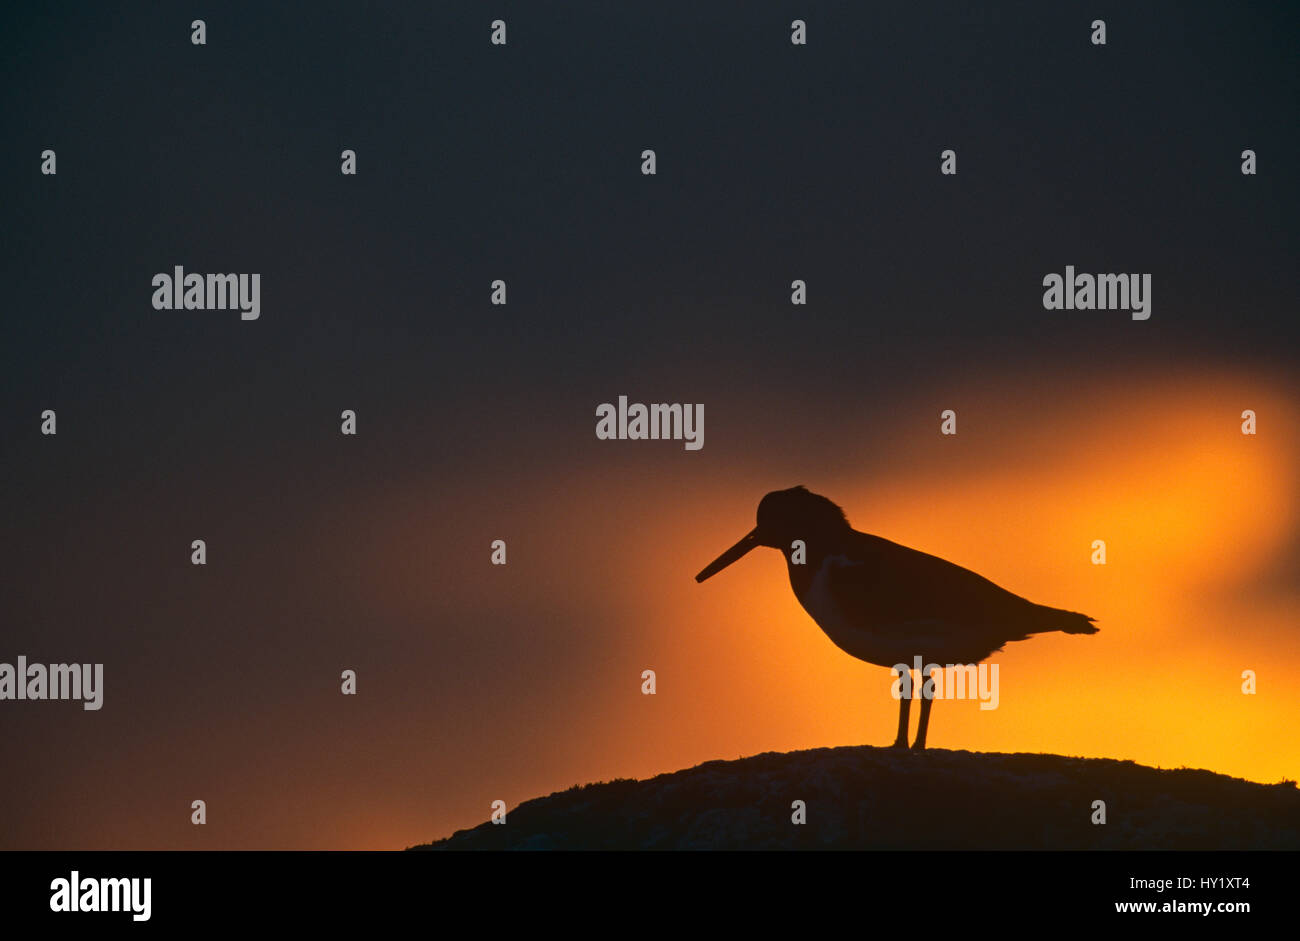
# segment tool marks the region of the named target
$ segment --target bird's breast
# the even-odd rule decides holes
[[[824,557],[810,579],[805,575],[802,585],[795,584],[796,595],[802,606],[835,645],[852,656],[885,667],[910,661],[915,652],[906,652],[909,646],[907,632],[875,623],[863,612],[848,612],[837,600],[831,590],[832,571],[839,578],[853,577],[859,570],[864,578],[868,574],[865,563],[841,555]]]
[[[845,572],[836,572],[836,578],[852,577],[856,570],[866,574],[866,565],[840,555],[827,555],[817,567],[810,578],[802,577],[803,584],[794,586],[794,592],[805,610],[839,649],[860,660],[889,666],[899,662],[888,658],[888,643],[860,613],[847,612],[831,592],[831,573],[837,569],[849,569]]]

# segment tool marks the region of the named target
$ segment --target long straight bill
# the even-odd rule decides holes
[[[697,582],[703,581],[730,565],[758,546],[758,530],[754,529],[695,576]]]

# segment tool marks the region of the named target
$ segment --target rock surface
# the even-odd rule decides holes
[[[611,849],[644,850],[710,849],[1300,849],[1300,792],[1292,781],[1267,786],[1200,770],[1161,770],[1126,761],[1074,758],[1043,754],[1006,754],[935,750],[918,753],[862,746],[757,755],[732,761],[715,761],[641,781],[626,779],[580,786],[526,802],[508,812],[506,825],[484,824],[411,849]],[[792,824],[792,802],[804,801],[806,824]],[[1093,801],[1105,801],[1106,824],[1093,824]]]

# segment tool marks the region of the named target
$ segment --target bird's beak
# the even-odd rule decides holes
[[[733,563],[758,546],[758,529],[755,528],[738,542],[726,551],[695,576],[696,582],[702,582]]]

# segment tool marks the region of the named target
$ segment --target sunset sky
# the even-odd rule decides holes
[[[6,10],[0,29],[0,199],[7,225],[0,409],[0,662],[104,662],[104,709],[63,702],[1,702],[0,849],[401,849],[487,820],[492,801],[519,802],[587,781],[651,775],[756,752],[892,742],[897,712],[886,671],[840,653],[796,603],[779,553],[758,551],[701,586],[692,576],[752,527],[761,495],[800,483],[841,503],[855,527],[957,562],[1032,600],[1095,616],[1097,636],[1043,635],[1000,652],[1000,708],[938,701],[928,733],[931,748],[1058,753],[1202,768],[1268,783],[1300,776],[1300,398],[1297,251],[1295,14],[1180,5],[1115,15],[1103,51],[1086,42],[1093,10],[1074,4],[993,14],[952,6],[870,12],[807,3],[810,46],[793,50],[785,5],[759,2],[727,16],[662,3],[508,10],[509,46],[490,48],[483,10],[323,7],[308,18],[239,4],[209,18],[209,46],[190,46],[187,14],[86,8],[80,19]],[[1065,269],[1152,273],[1152,316],[1042,309],[1042,277]],[[198,272],[261,272],[263,313],[152,310],[150,277],[179,264]],[[704,443],[596,440],[596,407],[618,399],[704,404]],[[938,153],[957,149],[959,175],[939,176]],[[338,174],[342,148],[358,151],[358,176]],[[808,281],[809,305],[789,305],[791,279]],[[658,149],[658,175],[639,175],[643,148]],[[357,410],[359,435],[338,434],[342,409]],[[492,279],[509,282],[509,304],[489,305]],[[58,150],[58,176],[38,173],[44,148]],[[358,696],[339,694],[341,670],[357,670]],[[1238,172],[1246,147],[1260,154],[1257,177]],[[958,435],[938,434],[943,409],[958,412]],[[45,408],[58,410],[58,436],[39,434]],[[209,564],[191,566],[189,544],[205,538]],[[190,825],[192,800],[208,802],[208,825]],[[508,565],[490,565],[492,540],[507,541]],[[1108,564],[1091,565],[1092,540],[1106,540]],[[1257,412],[1258,434],[1241,434],[1242,410]],[[1258,694],[1242,695],[1242,670],[1257,672]],[[658,694],[641,695],[644,669],[656,670]]]

